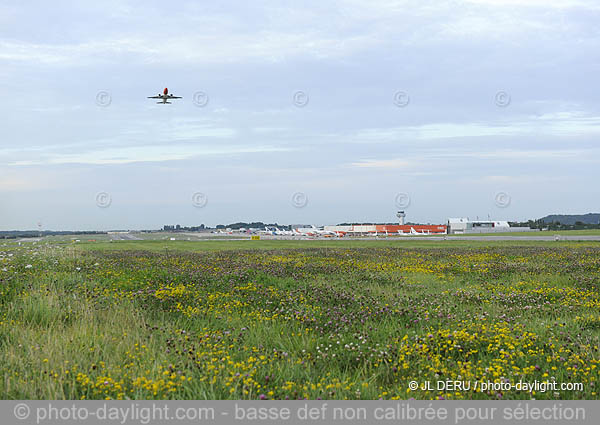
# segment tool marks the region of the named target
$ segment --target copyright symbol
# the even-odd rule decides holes
[[[510,195],[505,192],[498,192],[495,196],[494,200],[497,207],[502,208],[506,208],[510,205],[511,201],[511,199]]]
[[[495,100],[495,104],[499,107],[506,107],[510,104],[511,100],[511,98],[510,94],[504,91],[500,91],[496,93],[494,100]]]
[[[199,107],[203,107],[207,105],[209,101],[209,97],[208,96],[205,92],[199,91],[193,94],[193,104]]]
[[[111,105],[112,99],[111,93],[105,90],[100,90],[96,95],[96,99],[95,101],[97,106],[103,107],[107,107]]]
[[[309,100],[308,94],[303,91],[296,91],[293,96],[293,103],[295,106],[300,108],[305,106],[308,104]]]
[[[401,209],[406,208],[410,205],[410,196],[406,193],[397,193],[395,197],[395,205],[399,208]]]
[[[410,101],[410,97],[409,96],[406,92],[402,91],[399,91],[395,93],[393,103],[398,107],[404,107],[408,105]]]
[[[96,205],[100,208],[107,208],[111,205],[112,201],[111,197],[108,193],[104,192],[100,192],[96,194]]]
[[[306,194],[302,192],[297,192],[292,195],[292,205],[297,208],[302,208],[306,206],[308,202],[308,198]]]
[[[197,208],[202,208],[206,206],[208,201],[207,197],[204,193],[200,192],[194,192],[192,196],[192,205]]]
[[[30,409],[27,404],[22,403],[18,403],[14,408],[14,415],[17,419],[22,420],[23,420],[28,418],[30,414]]]
[[[413,391],[418,389],[418,382],[416,381],[410,381],[409,385],[409,389]]]

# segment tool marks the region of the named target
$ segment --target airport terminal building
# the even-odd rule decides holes
[[[532,231],[536,230],[528,227],[511,227],[508,221],[478,220],[471,220],[468,218],[449,218],[447,223],[448,234],[482,233],[514,232]]]

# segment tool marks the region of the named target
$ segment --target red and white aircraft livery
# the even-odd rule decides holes
[[[173,103],[168,101],[168,100],[175,99],[179,99],[183,97],[175,96],[169,93],[168,88],[165,88],[162,95],[160,93],[156,96],[152,96],[147,98],[154,99],[160,99],[162,100],[156,103],[158,104],[168,104]]]

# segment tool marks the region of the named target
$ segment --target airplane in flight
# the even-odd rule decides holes
[[[154,99],[160,99],[162,100],[156,103],[159,104],[170,104],[173,103],[168,101],[168,100],[175,99],[181,99],[182,97],[172,95],[174,94],[169,94],[168,88],[165,88],[162,95],[160,93],[156,96],[151,96],[147,98]]]

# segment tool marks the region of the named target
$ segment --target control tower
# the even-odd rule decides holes
[[[396,215],[397,216],[399,221],[399,225],[404,225],[405,223],[405,212],[403,211],[398,211]]]

